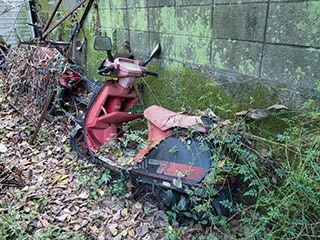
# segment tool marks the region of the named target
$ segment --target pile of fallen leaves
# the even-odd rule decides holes
[[[17,214],[23,214],[29,218],[15,219],[22,229],[1,229],[4,238],[10,237],[4,234],[12,234],[11,237],[18,237],[20,232],[29,237],[51,235],[58,231],[60,235],[107,239],[114,237],[118,239],[135,239],[144,237],[155,239],[163,235],[164,218],[165,214],[154,205],[130,200],[131,194],[125,192],[119,196],[113,196],[108,194],[109,183],[104,182],[99,186],[99,182],[105,170],[102,166],[98,167],[77,159],[75,155],[69,151],[68,138],[63,127],[58,124],[47,125],[47,139],[34,145],[28,144],[28,137],[32,130],[24,120],[16,113],[7,108],[1,111],[1,121],[0,128],[1,134],[0,189],[0,211],[8,217],[13,211]],[[1,228],[6,228],[5,219],[0,217]]]
[[[138,199],[134,197],[130,190],[130,183],[123,181],[126,186],[118,191],[110,191],[119,185],[121,178],[113,175],[102,166],[93,165],[84,160],[80,159],[69,149],[69,130],[64,124],[54,121],[52,123],[44,122],[36,142],[32,146],[29,141],[34,131],[34,126],[27,121],[4,100],[4,90],[0,95],[1,116],[0,127],[0,239],[30,238],[37,239],[52,238],[68,239],[72,238],[81,239],[159,239],[175,237],[188,238],[204,234],[204,230],[199,224],[192,227],[180,227],[178,222],[169,223],[165,211],[159,208],[156,201],[147,200],[148,194],[140,195]],[[0,85],[4,86],[2,78]]]
[[[10,53],[7,57],[6,64],[6,76],[4,80],[6,92],[5,97],[10,101],[11,105],[20,111],[25,117],[34,122],[37,122],[39,115],[48,101],[50,101],[51,94],[56,90],[58,79],[65,65],[64,58],[57,49],[46,47],[36,47],[32,46],[28,48],[21,47],[10,51]]]
[[[123,178],[114,175],[103,166],[90,164],[84,159],[80,159],[70,150],[69,141],[70,128],[57,118],[51,122],[43,122],[35,142],[29,144],[36,130],[35,124],[50,95],[56,86],[58,76],[63,65],[63,60],[55,49],[41,48],[32,48],[28,49],[16,49],[8,58],[7,75],[0,75],[0,200],[0,239],[15,239],[24,238],[36,239],[53,238],[68,239],[72,238],[81,239],[173,239],[197,237],[201,235],[208,235],[219,238],[224,238],[212,232],[211,228],[205,229],[198,224],[179,223],[175,220],[170,221],[165,211],[159,208],[158,203],[149,194],[132,194],[139,192],[136,186],[133,186]]]

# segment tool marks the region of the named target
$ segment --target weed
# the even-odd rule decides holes
[[[108,192],[112,195],[119,196],[125,193],[126,189],[126,179],[123,177],[121,177],[118,179],[113,180],[112,184],[109,189]]]
[[[34,211],[26,212],[16,210],[12,208],[8,208],[8,209],[7,213],[1,215],[0,218],[0,223],[1,229],[0,227],[1,232],[0,233],[1,239],[26,239],[30,238],[30,233],[28,230],[28,225],[29,225],[36,214]]]

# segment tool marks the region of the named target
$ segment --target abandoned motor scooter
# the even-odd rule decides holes
[[[105,82],[91,102],[81,122],[76,126],[71,135],[71,148],[81,154],[86,151],[94,158],[104,162],[108,168],[117,172],[125,172],[134,184],[139,184],[155,193],[157,198],[162,205],[167,207],[175,205],[179,211],[185,211],[190,205],[189,195],[191,191],[202,196],[206,196],[208,190],[204,183],[204,179],[209,175],[214,165],[212,158],[212,148],[217,147],[206,140],[205,136],[213,123],[209,118],[197,116],[191,116],[171,111],[155,105],[148,107],[143,114],[131,113],[130,109],[135,105],[136,95],[134,85],[136,79],[147,75],[156,76],[158,74],[147,70],[146,66],[152,59],[160,54],[161,48],[160,43],[154,48],[149,58],[145,61],[136,60],[125,58],[114,58],[111,53],[112,47],[111,38],[99,36],[95,38],[93,49],[107,51],[108,58],[101,63],[98,69],[100,75],[113,77],[113,79]],[[148,120],[148,138],[140,149],[134,155],[117,157],[112,149],[125,134],[123,128],[126,123],[144,117]],[[237,184],[237,177],[231,176],[223,176],[221,181],[214,182],[211,187],[215,192],[212,208],[217,215],[229,215],[229,210],[220,202],[226,200],[231,201],[231,194]],[[126,148],[121,150],[126,153]]]

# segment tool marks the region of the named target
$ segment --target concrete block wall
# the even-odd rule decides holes
[[[292,105],[306,101],[310,98],[319,99],[320,83],[320,0],[173,0],[99,0],[98,4],[102,33],[113,36],[119,46],[126,40],[130,40],[133,51],[136,55],[147,55],[157,42],[161,42],[163,49],[161,57],[168,67],[173,66],[187,64],[205,69],[211,74],[214,80],[225,79],[231,89],[234,81],[249,83],[256,80],[277,91],[281,100]]]

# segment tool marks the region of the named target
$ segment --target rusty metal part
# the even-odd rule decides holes
[[[58,26],[67,18],[76,10],[84,3],[88,0],[82,0],[79,2],[73,7],[63,16],[55,23],[44,32],[42,36],[42,39],[45,39],[48,35],[49,34]]]
[[[95,0],[90,0],[87,5],[83,14],[80,20],[78,27],[78,29],[81,29],[88,14],[91,8],[94,1]]]
[[[61,4],[62,0],[58,0],[51,14],[44,27],[42,30],[42,32],[46,31],[50,25],[57,11]]]
[[[98,4],[95,4],[94,6],[96,13],[96,17],[97,15],[94,25],[94,30],[93,28],[95,36],[100,36],[101,34],[101,25],[99,13]]]
[[[48,110],[49,106],[53,99],[54,93],[53,89],[52,91],[51,89],[51,93],[48,99],[47,100],[46,104],[43,110],[42,111],[41,115],[37,124],[37,126],[34,133],[32,138],[30,142],[30,144],[33,144],[35,139],[36,139],[37,136],[43,121],[44,121],[45,117],[48,113]]]
[[[70,45],[70,43],[68,42],[59,41],[45,40],[41,41],[37,40],[33,40],[29,41],[24,41],[20,42],[20,44],[31,45],[37,44],[37,45],[49,47],[60,46],[66,46],[66,47]]]
[[[34,123],[35,122],[34,119],[32,119],[25,114],[18,108],[12,103],[8,100],[9,106],[11,107],[17,112],[27,121],[30,123]]]

